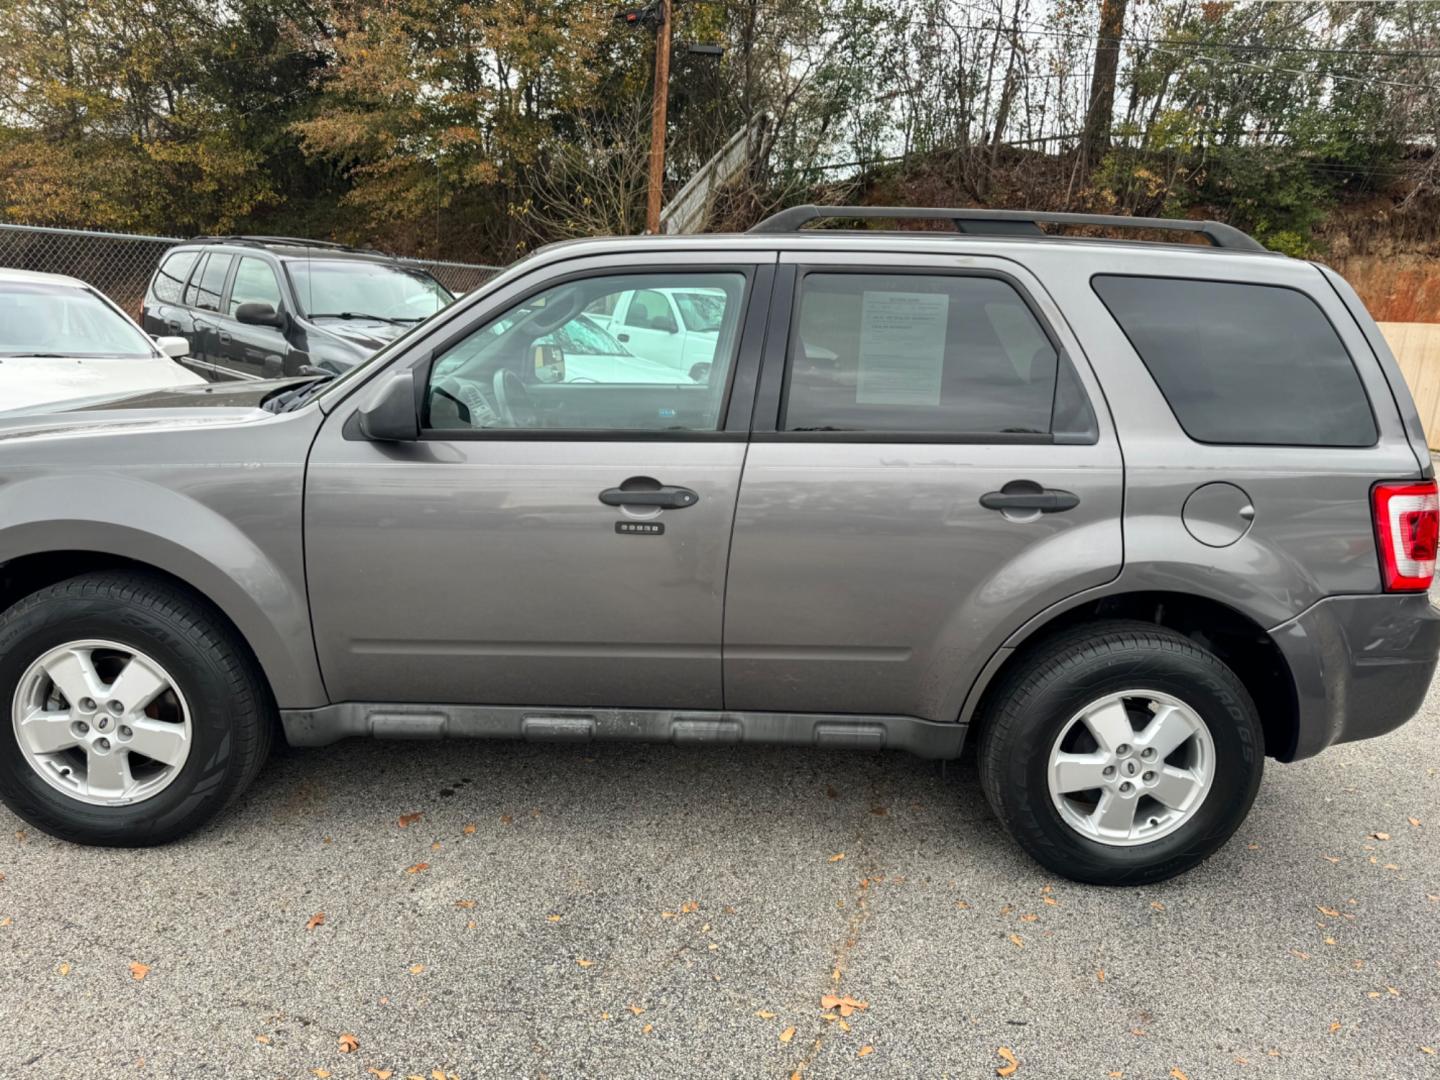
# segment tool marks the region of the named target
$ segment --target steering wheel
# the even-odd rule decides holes
[[[531,428],[539,426],[538,412],[526,386],[515,372],[507,368],[502,368],[495,373],[493,384],[493,394],[500,419],[510,428]]]

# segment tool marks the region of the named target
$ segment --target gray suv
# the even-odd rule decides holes
[[[339,377],[221,384],[86,403],[0,419],[0,610],[0,796],[24,820],[61,838],[113,846],[161,843],[193,829],[235,799],[261,768],[277,727],[291,743],[313,747],[351,736],[421,739],[462,736],[901,749],[944,760],[975,744],[984,794],[1016,841],[1053,872],[1091,883],[1142,883],[1179,874],[1222,845],[1249,812],[1267,756],[1286,763],[1394,729],[1418,709],[1434,670],[1440,625],[1427,597],[1437,548],[1437,490],[1417,413],[1391,353],[1352,289],[1328,268],[1272,253],[1221,223],[974,210],[793,207],[746,234],[585,240],[545,248]],[[667,289],[704,297],[717,333],[700,378],[676,368],[613,320],[622,297]],[[917,218],[947,222],[954,231],[810,230],[816,219]]]

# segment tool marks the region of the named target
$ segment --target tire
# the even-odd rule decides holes
[[[1263,776],[1263,733],[1254,704],[1241,681],[1219,658],[1178,633],[1149,623],[1105,620],[1074,628],[1038,645],[998,686],[981,721],[978,763],[982,788],[995,814],[1021,847],[1044,867],[1071,880],[1098,885],[1136,885],[1166,880],[1194,867],[1225,843],[1246,817]],[[1162,712],[1175,731],[1191,732],[1167,760],[1162,738],[1149,747],[1143,736],[1158,732]],[[1138,739],[1113,749],[1093,731],[1128,719]],[[1173,803],[1193,800],[1175,808],[1146,795],[1178,772],[1186,777],[1162,792]],[[1099,803],[1115,800],[1120,822],[1104,838],[1098,835],[1109,819]],[[1059,774],[1051,756],[1063,753],[1087,771]],[[1133,779],[1127,796],[1119,792],[1128,770]],[[1105,787],[1082,788],[1100,774]],[[1124,808],[1135,816],[1125,836]],[[1067,795],[1052,789],[1081,786]]]
[[[242,640],[202,598],[160,576],[141,572],[96,572],[65,580],[28,596],[0,615],[0,800],[27,823],[57,838],[93,845],[134,848],[165,843],[197,829],[234,801],[256,777],[270,750],[277,719],[268,689]],[[106,716],[104,703],[77,697],[78,707],[47,674],[46,657],[67,657],[83,653],[87,682],[64,679],[70,685],[109,686],[118,702],[121,670],[129,653],[142,659],[141,674],[159,672],[167,680],[159,697],[126,716]],[[132,739],[116,789],[89,791],[95,748],[84,743],[41,755],[28,735],[22,750],[20,715],[34,719],[37,707],[52,710],[39,719],[64,723],[69,733],[85,728],[93,741],[101,727],[115,740],[106,744],[104,761],[119,760],[122,736]],[[133,752],[154,730],[164,730],[164,753],[154,759]],[[126,788],[144,774],[150,787]]]

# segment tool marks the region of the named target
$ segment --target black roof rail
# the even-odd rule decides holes
[[[374,249],[363,248],[338,242],[294,237],[240,234],[232,235],[197,236],[188,241],[194,243],[224,243],[247,244],[257,246],[277,245],[321,249],[330,249],[354,253],[377,255],[385,255],[385,253]]]
[[[764,219],[750,229],[755,233],[785,233],[797,231],[810,222],[828,218],[934,219],[951,221],[957,231],[970,234],[1040,237],[1051,236],[1040,229],[1040,224],[1099,226],[1121,229],[1178,231],[1202,234],[1214,247],[1232,250],[1263,252],[1269,250],[1247,233],[1221,222],[1062,212],[999,210],[994,209],[852,206],[819,206],[807,204],[782,210]]]

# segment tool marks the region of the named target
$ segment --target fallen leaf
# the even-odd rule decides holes
[[[1097,973],[1097,980],[1102,983],[1105,981],[1106,975],[1104,969],[1100,969]]]
[[[1293,948],[1289,950],[1289,954],[1301,960],[1306,960],[1310,959],[1310,955],[1300,950]]]
[[[840,996],[828,994],[821,997],[821,1008],[825,1010],[839,1010],[841,1017],[849,1017],[856,1010],[863,1010],[868,1009],[868,1003],[854,998],[848,995]]]
[[[594,961],[582,958],[577,958],[577,964],[584,969],[593,966]]]
[[[320,1080],[325,1080],[332,1075],[328,1070],[321,1067],[315,1067],[309,1071]]]
[[[1018,948],[1023,948],[1024,944],[1023,940],[1019,934],[1010,934],[1008,938],[1010,942]]]
[[[888,809],[883,806],[872,806],[870,810],[870,814],[877,816],[886,816],[888,813]]]
[[[0,927],[9,927],[12,923],[12,919],[10,916],[6,916],[0,919]]]
[[[699,908],[699,903],[696,901],[690,900],[681,905],[680,910],[681,914],[687,914],[696,912]]]
[[[1163,902],[1156,900],[1158,901],[1152,901],[1150,905],[1153,910],[1157,911],[1161,911],[1165,910],[1165,906]]]
[[[874,1047],[868,1044],[858,1048],[857,1057],[863,1058],[874,1052]]]
[[[995,1069],[996,1075],[1002,1077],[1010,1077],[1017,1071],[1019,1062],[1010,1048],[1002,1046],[995,1052],[1007,1063]]]
[[[477,928],[477,924],[473,919],[467,923],[466,930],[473,930]]]
[[[1382,996],[1379,991],[1369,991],[1366,996],[1373,1000],[1378,999]]]
[[[1387,870],[1395,871],[1399,869],[1399,865],[1392,863],[1386,863],[1383,868]]]
[[[404,871],[408,874],[416,874],[425,871],[429,869],[429,864],[425,862],[420,862],[409,867]]]
[[[353,1052],[359,1048],[359,1042],[357,1037],[351,1033],[343,1033],[338,1038],[338,1048],[340,1053],[349,1053]]]
[[[969,910],[970,906],[968,902],[964,900],[958,900],[955,904],[955,908],[962,910]]]
[[[305,925],[306,931],[312,931],[317,927],[325,924],[325,914],[322,912],[317,912],[308,919]]]
[[[500,816],[500,821],[502,825],[509,825],[513,823],[513,815],[505,814]]]
[[[671,911],[663,911],[660,913],[662,919],[672,919],[676,917],[676,913]]]
[[[1107,1075],[1110,1080],[1123,1080],[1123,1071],[1115,1070],[1109,1072]]]
[[[1421,827],[1421,820],[1415,817],[1408,817],[1407,820],[1412,827],[1419,828]]]
[[[1333,864],[1337,864],[1341,861],[1341,857],[1326,855],[1322,857]]]
[[[626,1006],[633,1015],[638,1016],[642,1015],[646,1010],[643,1006],[633,1005]]]
[[[401,815],[398,820],[398,827],[405,828],[422,820],[423,816],[423,812],[414,812]]]
[[[1390,834],[1383,832],[1375,832],[1368,835],[1375,840],[1387,841],[1391,839]]]
[[[1332,937],[1327,937],[1323,940],[1326,945],[1333,946],[1337,944],[1336,939]]]
[[[416,963],[409,966],[408,970],[411,975],[420,975],[425,969],[425,965],[421,963]]]
[[[1328,1033],[1332,1035],[1340,1031],[1343,1025],[1338,1021],[1333,1021],[1329,1026]]]
[[[1039,921],[1039,916],[1036,914],[1024,914],[1020,916],[1020,921],[1026,923],[1033,923]]]
[[[552,914],[547,916],[547,921],[552,923],[556,923],[560,922],[562,917],[557,914]]]
[[[377,1080],[391,1080],[394,1074],[393,1070],[386,1069],[382,1069],[372,1066],[367,1068],[366,1071],[377,1078]]]
[[[1000,908],[999,914],[1003,916],[1009,915],[1014,910],[1013,905],[1007,903]]]
[[[653,1030],[653,1024],[647,1022],[642,1028],[642,1034],[650,1034]]]
[[[847,1033],[851,1030],[851,1026],[843,1019],[840,1019],[836,1022],[839,1029]]]
[[[1050,906],[1058,906],[1059,902],[1051,896],[1044,896],[1042,899],[1043,903]]]
[[[1147,1033],[1141,1028],[1137,1027],[1130,1029],[1129,1033],[1133,1036],[1138,1037],[1146,1037]]]
[[[782,1044],[788,1044],[796,1033],[796,1029],[793,1025],[783,1030],[778,1036],[779,1040]]]
[[[1437,1051],[1431,1047],[1422,1045],[1417,1048],[1422,1052],[1428,1055],[1436,1055]]]
[[[147,976],[151,969],[148,965],[138,962],[131,962],[129,965],[129,970],[133,980],[138,981],[142,980]]]
[[[271,1037],[264,1034],[256,1035],[256,1042],[265,1045],[269,1045],[271,1042]]]
[[[437,851],[441,850],[443,846],[441,842],[437,840],[431,844],[431,851]]]
[[[1340,913],[1338,909],[1319,905],[1317,905],[1317,910],[1328,917],[1333,918],[1339,917]]]
[[[455,900],[455,906],[460,909],[473,909],[476,905],[476,901],[469,899]]]
[[[754,1015],[759,1018],[766,1020],[774,1019],[777,1015],[776,1013],[766,1010],[758,1010]]]
[[[477,829],[477,825],[473,823],[468,823],[463,827],[462,831],[464,835],[472,835],[476,833]]]
[[[832,863],[841,861],[846,857],[843,851],[832,856],[827,860]]]
[[[1188,1076],[1183,1071],[1177,1067],[1173,1067],[1169,1074],[1170,1080],[1189,1080]]]
[[[72,969],[70,964],[67,962],[59,964],[58,973],[62,976],[67,976]]]

